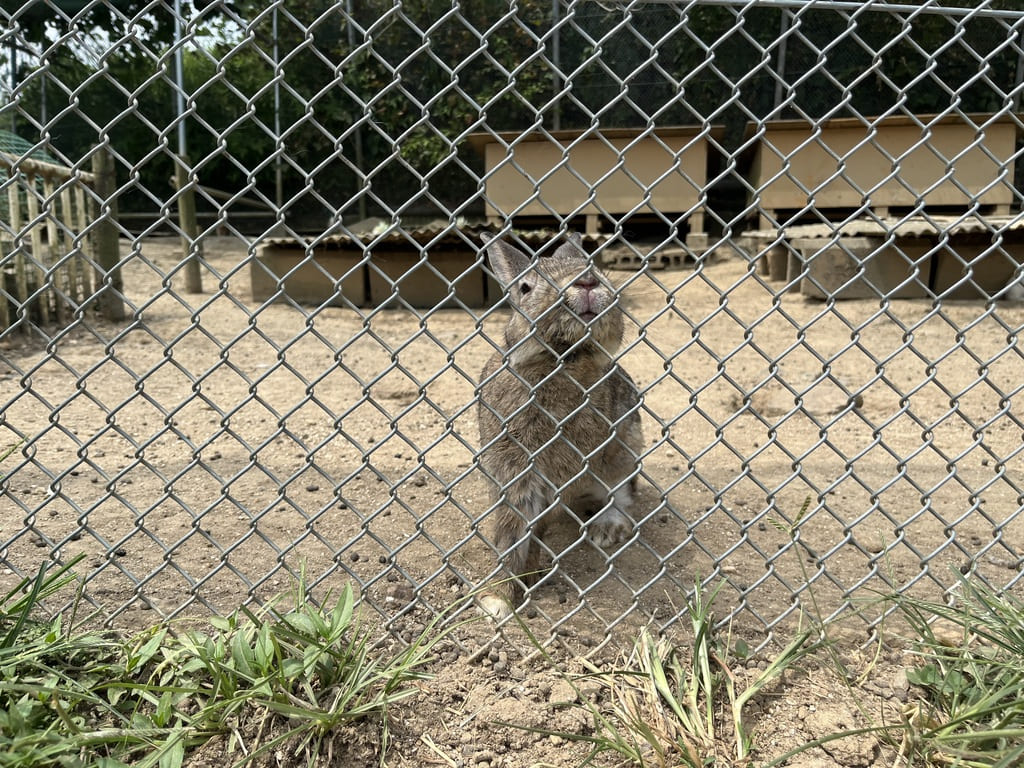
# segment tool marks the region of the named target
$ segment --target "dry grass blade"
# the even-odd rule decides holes
[[[706,768],[710,766],[751,766],[749,739],[743,719],[745,706],[764,690],[765,686],[817,646],[807,643],[813,633],[803,631],[751,681],[744,683],[741,675],[732,669],[729,662],[734,656],[716,632],[710,609],[717,590],[704,597],[698,583],[693,600],[687,606],[694,632],[693,645],[680,647],[643,629],[631,650],[614,669],[603,669],[588,660],[580,660],[588,674],[564,677],[578,694],[577,706],[589,712],[594,726],[594,734],[589,736],[531,728],[527,730],[589,743],[592,750],[583,764],[589,764],[602,754],[613,753],[629,765],[665,768]],[[598,684],[601,695],[588,698],[579,687],[585,681]],[[539,652],[551,661],[542,647],[524,626]]]

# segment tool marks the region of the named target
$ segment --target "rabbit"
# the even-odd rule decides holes
[[[584,525],[592,542],[603,549],[622,542],[632,532],[633,524],[626,511],[634,497],[643,442],[637,386],[614,359],[624,333],[624,319],[615,291],[583,250],[581,237],[574,233],[549,256],[532,259],[511,244],[484,234],[483,239],[493,272],[505,289],[512,311],[502,344],[483,367],[478,402],[480,441],[479,465],[490,482],[490,500],[494,523],[493,544],[509,577],[479,594],[478,604],[495,619],[504,619],[523,598],[523,582],[534,582],[538,566],[531,552],[531,538],[542,539],[546,514],[564,505],[583,517],[593,515]]]

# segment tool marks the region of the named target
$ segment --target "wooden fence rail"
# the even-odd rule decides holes
[[[95,197],[89,190],[96,182],[96,174],[0,152],[0,171],[6,169],[7,179],[1,189],[6,192],[7,210],[0,213],[6,220],[0,231],[0,331],[19,323],[26,332],[32,323],[65,325],[75,312],[94,299],[100,280],[107,282],[103,276],[96,274],[96,266],[109,260],[97,260],[94,243]]]

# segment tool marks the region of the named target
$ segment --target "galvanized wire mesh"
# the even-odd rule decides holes
[[[560,636],[613,637],[641,621],[676,628],[692,590],[720,585],[718,614],[766,637],[813,602],[827,616],[858,610],[873,630],[885,610],[858,599],[893,590],[948,591],[958,572],[1014,589],[1022,571],[1022,391],[1019,143],[1024,13],[996,1],[946,8],[936,3],[738,2],[443,4],[281,2],[202,4],[34,1],[4,3],[2,123],[27,143],[5,163],[0,336],[0,452],[3,489],[0,548],[7,583],[47,562],[83,557],[84,595],[112,623],[143,609],[167,617],[232,607],[271,596],[302,571],[315,592],[351,581],[398,635],[500,573],[490,533],[490,504],[477,462],[476,397],[482,363],[499,346],[508,316],[479,235],[489,228],[537,253],[567,229],[583,230],[595,260],[608,265],[628,322],[619,361],[639,383],[645,441],[632,531],[621,546],[594,547],[571,519],[543,543],[553,562],[521,613]],[[30,157],[45,149],[64,169],[41,179]]]

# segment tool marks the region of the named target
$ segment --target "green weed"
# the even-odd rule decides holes
[[[175,631],[161,624],[131,638],[64,625],[62,617],[39,621],[43,601],[74,583],[74,562],[52,570],[42,566],[34,579],[24,579],[0,601],[0,738],[7,748],[0,752],[0,768],[77,768],[84,765],[178,768],[191,749],[219,734],[228,736],[228,754],[238,754],[237,765],[285,744],[292,755],[314,761],[335,725],[370,719],[379,730],[382,761],[388,744],[388,707],[418,691],[412,683],[423,676],[433,646],[447,632],[439,630],[440,615],[415,642],[391,657],[372,647],[369,633],[358,621],[354,594],[348,586],[321,608],[308,599],[302,578],[286,602],[284,598],[258,611],[242,608],[226,618],[212,618],[210,630]]]
[[[581,661],[590,671],[585,675],[566,677],[578,695],[574,706],[585,708],[594,723],[594,734],[552,733],[565,739],[587,742],[592,747],[585,764],[608,752],[636,766],[703,768],[716,765],[751,765],[751,740],[744,709],[770,683],[815,648],[810,631],[801,631],[766,667],[749,677],[737,667],[744,657],[743,644],[716,634],[711,609],[720,586],[705,598],[697,584],[693,600],[686,606],[693,632],[693,643],[683,648],[644,630],[618,669],[602,670],[587,660]],[[581,684],[596,682],[601,694],[593,699],[581,693]],[[535,639],[535,646],[544,653]]]
[[[949,604],[919,600],[902,594],[890,597],[914,631],[918,664],[907,673],[908,680],[921,691],[921,699],[903,708],[901,725],[897,732],[900,758],[910,765],[988,768],[1016,766],[1024,763],[1024,603],[1009,593],[998,594],[985,585],[960,577],[955,602]]]

